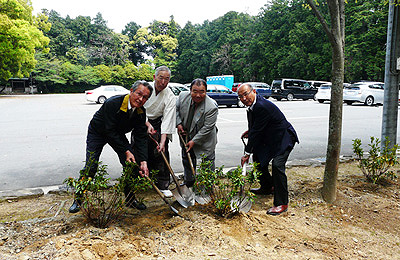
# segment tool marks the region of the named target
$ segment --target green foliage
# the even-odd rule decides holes
[[[239,167],[224,174],[222,166],[213,171],[210,168],[210,162],[205,160],[203,158],[197,173],[194,188],[200,196],[205,195],[210,197],[213,205],[220,216],[229,217],[238,212],[241,206],[249,201],[253,202],[255,195],[250,191],[250,187],[257,182],[260,173],[253,164],[252,170],[244,176],[242,174],[242,168]],[[237,196],[238,198],[233,204],[232,202]]]
[[[124,167],[123,173],[116,184],[112,186],[110,178],[106,178],[108,174],[105,165],[100,164],[94,177],[89,177],[89,172],[90,166],[80,171],[80,179],[75,179],[70,177],[64,180],[66,184],[74,189],[76,199],[80,199],[80,207],[85,217],[90,223],[99,228],[106,228],[121,217],[125,211],[125,199],[124,190],[128,186],[129,191],[134,194],[134,193],[147,190],[151,185],[145,178],[137,177],[134,173],[137,169],[137,165],[129,162],[126,167]],[[93,165],[95,162],[91,161],[89,166]]]
[[[36,49],[42,49],[47,52],[46,46],[49,44],[49,39],[43,35],[43,33],[40,29],[44,23],[38,23],[38,21],[32,14],[32,9],[30,1],[26,0],[0,0],[0,79],[5,81],[12,77],[20,77],[29,76],[36,63],[34,56]],[[40,15],[41,19],[45,20],[44,16]]]
[[[378,138],[371,137],[369,147],[368,157],[364,157],[364,152],[360,145],[362,145],[361,140],[357,138],[353,140],[353,151],[356,155],[359,162],[359,167],[362,171],[367,180],[375,184],[382,178],[388,178],[392,179],[396,177],[396,173],[393,171],[393,167],[399,163],[397,158],[396,153],[398,149],[398,145],[396,144],[390,149],[390,141],[386,138],[383,146],[382,151],[380,146],[381,142]]]

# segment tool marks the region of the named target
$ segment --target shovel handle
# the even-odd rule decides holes
[[[169,163],[164,152],[162,151],[160,152],[166,165],[167,165],[169,171],[176,185],[178,191],[181,196],[182,196],[182,192],[180,188],[180,186],[178,180],[175,175],[170,164]],[[158,145],[159,145],[158,141],[151,135],[149,133],[149,137]]]
[[[179,136],[182,143],[183,143],[184,147],[185,150],[188,158],[189,164],[190,164],[193,175],[194,176],[196,175],[195,172],[192,161],[190,154],[185,148],[186,146],[186,142],[185,142],[181,133],[178,133]]]

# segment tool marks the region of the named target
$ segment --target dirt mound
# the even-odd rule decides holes
[[[16,201],[7,201],[0,203],[0,259],[172,259],[324,259],[400,259],[400,199],[400,187],[398,181],[388,182],[383,185],[374,185],[366,183],[355,163],[345,163],[340,165],[337,201],[331,205],[324,203],[320,196],[324,167],[295,167],[288,170],[290,197],[289,211],[279,216],[268,216],[265,211],[272,205],[272,196],[258,196],[249,213],[237,215],[230,219],[224,219],[217,216],[211,207],[199,205],[185,209],[174,203],[174,207],[178,208],[182,217],[175,216],[155,192],[150,192],[145,195],[147,208],[144,212],[129,208],[121,220],[106,229],[97,229],[88,224],[80,213],[73,215],[68,213],[67,209],[72,201],[72,195],[46,195],[39,198]]]

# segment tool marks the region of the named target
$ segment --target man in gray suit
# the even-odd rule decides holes
[[[184,168],[184,178],[186,186],[189,187],[193,186],[195,179],[191,170],[187,153],[188,151],[190,153],[194,169],[196,166],[196,158],[200,158],[204,154],[206,160],[211,162],[212,171],[215,169],[215,148],[217,141],[217,129],[216,124],[218,112],[218,104],[206,94],[207,88],[207,83],[202,79],[194,79],[190,86],[190,92],[185,91],[181,92],[177,101],[176,121],[178,132],[186,137],[186,148],[181,143],[182,151],[182,161]]]

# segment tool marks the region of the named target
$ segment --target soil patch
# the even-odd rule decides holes
[[[0,204],[0,259],[161,259],[338,259],[400,259],[400,186],[398,180],[388,181],[382,185],[374,185],[366,182],[355,162],[340,164],[338,186],[338,199],[333,205],[327,205],[320,197],[324,167],[294,167],[287,170],[290,193],[289,211],[279,216],[268,216],[265,211],[272,206],[272,196],[258,196],[249,213],[237,215],[229,219],[224,219],[215,215],[210,206],[198,205],[185,209],[175,202],[173,203],[183,217],[175,216],[155,192],[148,192],[145,196],[147,210],[143,211],[128,209],[122,220],[105,229],[99,229],[87,224],[80,213],[73,215],[67,212],[73,198],[70,194],[61,195],[49,194],[38,198],[15,201],[5,201]]]

